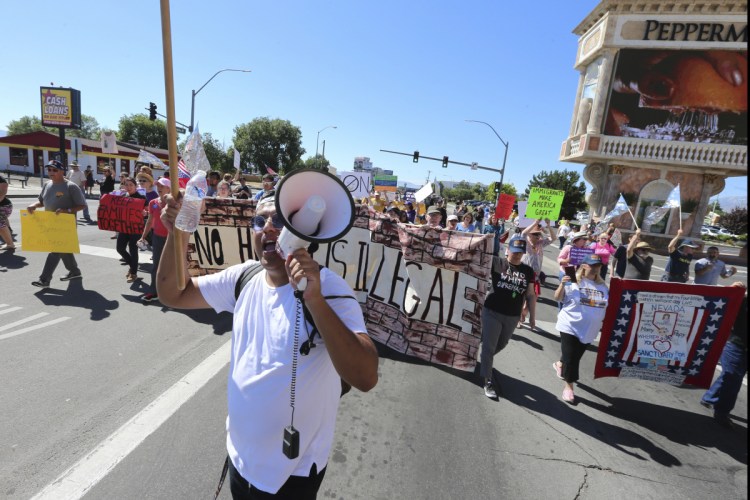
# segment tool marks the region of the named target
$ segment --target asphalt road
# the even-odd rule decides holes
[[[494,358],[504,396],[498,402],[486,399],[474,375],[427,365],[380,348],[379,385],[366,395],[353,390],[341,402],[334,446],[319,497],[348,499],[559,498],[747,498],[747,393],[745,384],[733,416],[736,427],[731,432],[714,424],[709,412],[698,404],[702,390],[641,381],[608,378],[593,380],[594,349],[584,355],[578,405],[568,406],[559,400],[562,385],[549,365],[559,357],[559,339],[553,328],[557,309],[550,299],[557,280],[551,277],[539,303],[539,330],[518,329],[508,347]],[[143,283],[128,284],[109,235],[82,223],[78,229],[83,252],[78,258],[85,279],[68,283],[56,281],[64,271],[58,267],[53,288],[45,293],[29,285],[41,270],[45,255],[23,251],[0,257],[0,427],[0,497],[23,500],[44,491],[46,498],[200,499],[213,495],[224,458],[226,350],[231,317],[207,312],[187,314],[139,302]],[[547,248],[546,273],[555,277],[555,248]],[[148,252],[140,253],[144,270],[149,267]],[[747,269],[742,267],[738,277],[747,282]],[[16,208],[25,206],[23,199],[13,199]],[[231,498],[226,484],[220,498]],[[19,228],[17,210],[10,220]],[[664,268],[659,256],[655,267]]]

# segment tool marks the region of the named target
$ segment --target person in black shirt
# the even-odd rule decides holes
[[[747,323],[747,290],[746,292],[737,317],[734,323],[732,332],[724,347],[720,360],[722,370],[719,376],[710,388],[702,397],[700,403],[704,406],[714,410],[714,419],[720,425],[726,428],[734,427],[729,416],[735,405],[739,392],[742,388],[743,379],[747,369],[748,346],[747,341],[748,332]],[[735,282],[732,286],[746,288],[742,282]]]
[[[95,181],[100,187],[100,193],[103,197],[103,195],[111,193],[115,188],[115,182],[112,173],[111,169],[108,167],[104,167],[104,173],[105,177],[103,181]]]
[[[678,242],[683,233],[682,229],[679,229],[675,237],[668,245],[669,257],[665,271],[665,279],[662,281],[686,283],[689,279],[690,264],[693,258],[693,251],[700,247],[696,245],[689,239],[683,240],[678,247]]]
[[[627,250],[628,246],[624,242],[618,246],[610,261],[611,265],[611,273],[612,277],[617,276],[620,278],[624,277],[627,264]],[[632,242],[632,236],[631,239]]]
[[[121,232],[117,234],[116,249],[124,261],[129,266],[129,270],[126,276],[126,282],[131,283],[137,279],[137,274],[139,258],[139,252],[137,243],[141,236],[141,232],[134,232],[131,234],[126,234]],[[135,178],[127,177],[121,184],[126,192],[125,196],[132,198],[143,199],[145,204],[146,197],[141,194],[137,191]]]
[[[650,280],[651,269],[654,260],[648,253],[654,249],[645,242],[641,242],[640,239],[641,232],[639,228],[632,237],[626,251],[627,265],[623,275],[624,279]]]
[[[526,241],[524,237],[512,237],[508,245],[508,259],[494,255],[491,276],[491,286],[485,300],[481,318],[482,324],[482,345],[480,374],[483,378],[485,395],[492,399],[498,399],[496,384],[493,380],[493,357],[506,346],[520,317],[525,297],[529,305],[530,315],[529,319],[531,328],[535,328],[535,311],[534,272],[532,268],[520,261],[526,252]]]

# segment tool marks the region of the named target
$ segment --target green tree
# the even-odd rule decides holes
[[[748,218],[747,208],[736,207],[722,215],[720,220],[722,225],[727,229],[736,235],[747,234]]]
[[[233,159],[233,151],[230,149],[225,151],[222,144],[217,139],[213,138],[212,134],[208,132],[201,134],[202,143],[207,158],[211,166],[212,170],[224,172],[234,172]]]
[[[330,163],[327,159],[320,154],[316,156],[312,156],[307,158],[304,162],[304,168],[308,168],[319,169],[325,171],[329,171]]]
[[[132,114],[130,115],[122,116],[119,121],[119,129],[117,133],[118,140],[142,146],[155,148],[168,149],[168,140],[166,126],[166,122],[162,120],[151,121],[146,114]]]
[[[44,130],[57,134],[58,130],[57,128],[45,127],[42,126],[40,118],[33,116],[27,116],[22,117],[17,120],[11,120],[7,126],[8,135],[16,135],[29,133]]]
[[[263,171],[268,167],[281,174],[288,173],[305,165],[301,159],[306,150],[301,145],[301,130],[286,120],[262,117],[235,127],[233,141],[235,147],[241,152],[241,164],[253,163]]]
[[[35,116],[29,116],[28,115],[15,120],[10,121],[7,126],[8,134],[13,135],[24,134],[44,130],[58,135],[59,129],[55,127],[46,127],[42,126],[41,119]],[[99,139],[101,130],[98,121],[93,117],[88,115],[82,114],[81,118],[82,122],[82,129],[66,129],[65,133],[66,137],[77,137],[91,139]]]
[[[497,194],[495,190],[499,182],[492,182],[489,186],[483,199],[492,203],[495,203],[497,199]],[[517,188],[511,183],[502,183],[501,194],[506,194],[518,197]]]
[[[524,195],[527,199],[532,187],[540,187],[564,191],[565,195],[561,209],[560,216],[568,219],[572,219],[578,211],[586,209],[587,204],[585,200],[586,189],[585,184],[580,178],[579,173],[572,171],[565,170],[561,171],[542,171],[538,174],[534,175],[524,193]]]

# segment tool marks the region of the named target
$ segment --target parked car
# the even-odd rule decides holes
[[[737,238],[737,236],[735,234],[728,230],[724,228],[720,228],[718,232],[719,235],[728,236],[732,238]]]
[[[714,237],[718,235],[719,233],[712,228],[707,226],[702,226],[700,232],[701,236],[709,236]]]
[[[589,219],[589,213],[585,211],[579,211],[576,215],[576,219],[580,221],[587,220]]]

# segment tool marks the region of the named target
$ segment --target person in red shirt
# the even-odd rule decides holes
[[[158,300],[156,289],[156,274],[168,233],[160,218],[161,212],[164,205],[164,196],[170,192],[170,181],[166,178],[160,178],[156,183],[158,197],[150,201],[147,208],[148,212],[148,218],[144,228],[143,235],[139,242],[145,243],[146,238],[152,228],[153,229],[152,242],[152,255],[153,263],[151,271],[151,280],[150,291],[143,296],[141,300],[146,303]]]

